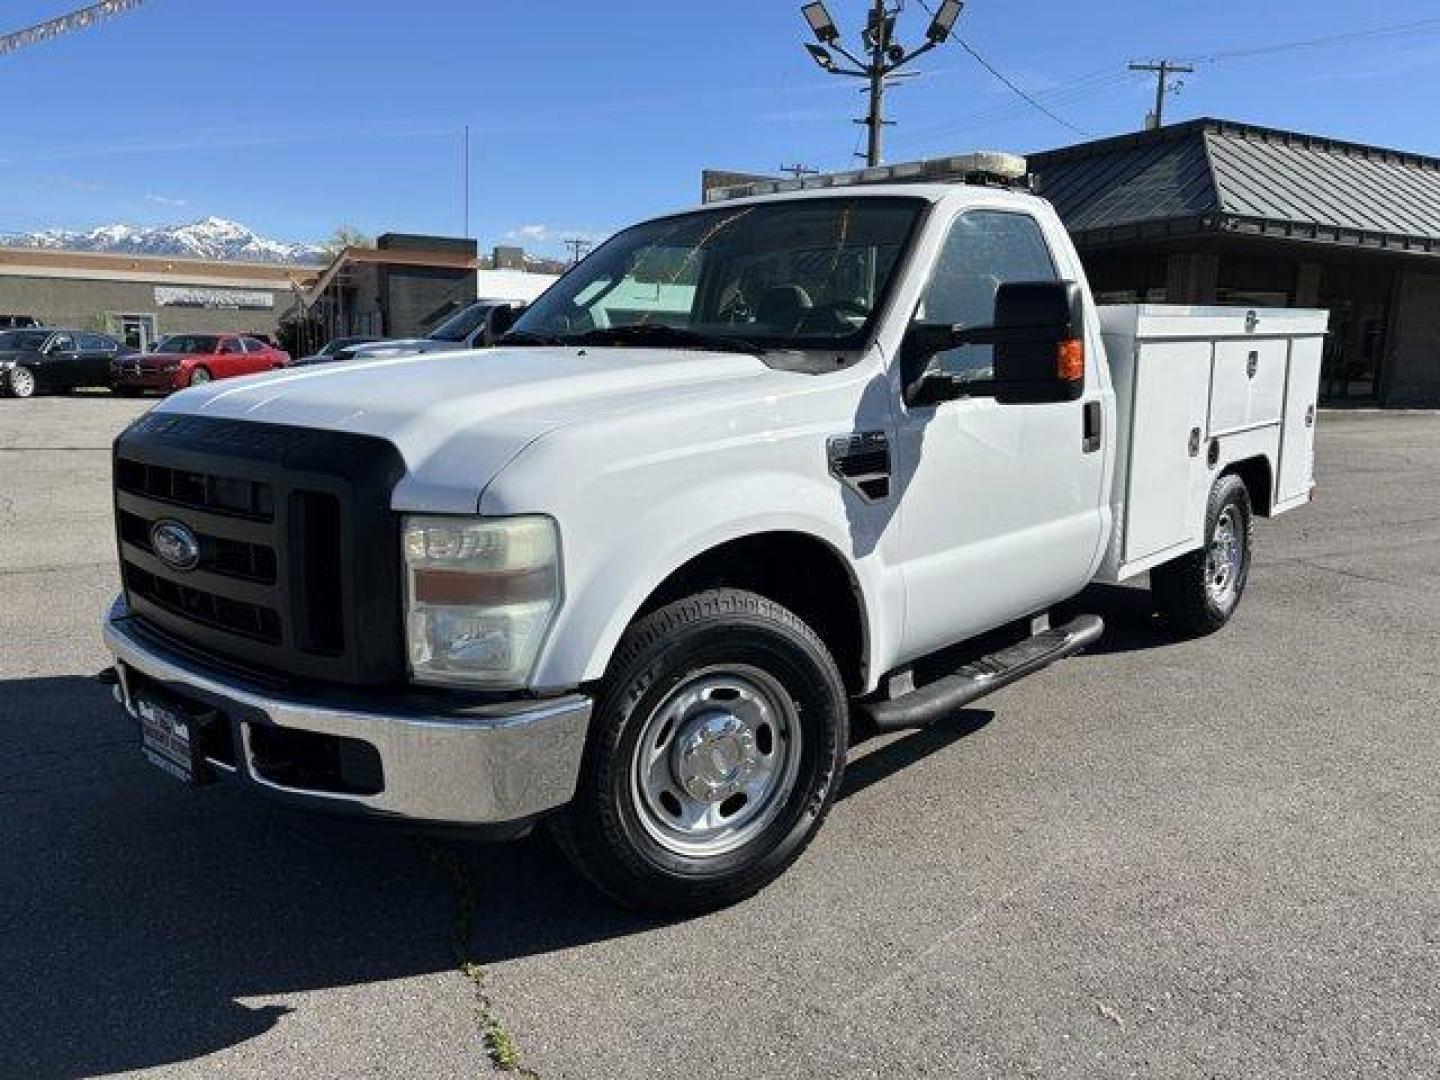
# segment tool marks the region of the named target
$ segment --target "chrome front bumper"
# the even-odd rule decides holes
[[[552,699],[510,701],[449,712],[418,708],[411,702],[392,709],[331,705],[317,699],[275,696],[163,647],[137,629],[122,600],[118,598],[103,622],[104,640],[117,662],[119,696],[131,717],[137,716],[133,695],[136,671],[178,698],[215,709],[226,716],[236,733],[234,762],[216,765],[220,772],[233,772],[268,796],[307,808],[426,824],[462,826],[502,826],[524,822],[568,802],[574,794],[592,706],[590,699],[578,693]],[[359,740],[375,748],[381,762],[384,786],[377,794],[365,795],[308,789],[275,782],[261,774],[251,748],[251,733],[257,725]]]

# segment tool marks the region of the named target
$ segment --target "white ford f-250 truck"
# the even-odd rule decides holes
[[[1247,584],[1252,523],[1308,501],[1324,312],[1094,305],[1077,255],[1051,206],[1011,182],[1024,168],[1006,155],[977,155],[741,192],[621,231],[529,307],[498,348],[264,375],[181,392],[135,422],[114,443],[114,500],[124,592],[103,622],[122,701],[152,762],[190,784],[226,776],[293,805],[507,837],[544,820],[589,879],[629,905],[696,911],[749,895],[783,872],[817,831],[835,795],[854,735],[925,724],[1095,641],[1103,627],[1092,615],[1050,627],[1048,611],[1092,583],[1149,574],[1158,613],[1180,633],[1209,633],[1229,620]]]

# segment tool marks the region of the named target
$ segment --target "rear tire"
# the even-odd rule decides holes
[[[33,397],[36,392],[37,388],[36,379],[33,372],[22,364],[16,364],[6,373],[5,388],[8,396],[21,399]]]
[[[717,908],[750,896],[778,877],[800,854],[824,821],[841,780],[848,737],[847,697],[839,671],[818,635],[793,613],[758,594],[726,589],[691,596],[649,614],[627,631],[610,666],[596,707],[575,798],[550,824],[561,849],[593,884],[627,907],[689,914]]]
[[[1221,475],[1212,488],[1207,506],[1205,546],[1151,570],[1151,588],[1154,605],[1163,620],[1178,632],[1190,636],[1203,636],[1217,631],[1227,623],[1237,607],[1246,586],[1251,563],[1252,509],[1248,489],[1236,474]]]

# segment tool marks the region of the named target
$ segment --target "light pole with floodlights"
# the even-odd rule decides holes
[[[868,127],[867,166],[878,165],[882,160],[883,104],[886,79],[899,68],[948,39],[963,7],[963,0],[942,0],[927,30],[925,43],[910,52],[893,38],[897,11],[888,7],[886,0],[874,0],[861,38],[869,55],[869,61],[860,59],[840,44],[840,32],[821,0],[802,5],[801,11],[819,43],[806,42],[805,47],[817,64],[828,73],[867,79],[869,84],[869,108],[867,118],[856,121]],[[834,53],[850,62],[854,67],[842,66]]]

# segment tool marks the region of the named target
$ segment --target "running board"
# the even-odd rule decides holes
[[[1099,639],[1104,629],[1103,621],[1095,615],[1080,615],[1065,625],[1043,631],[1017,644],[967,663],[951,674],[896,698],[858,705],[877,731],[890,731],[924,726],[953,713],[981,697],[1079,652]]]

